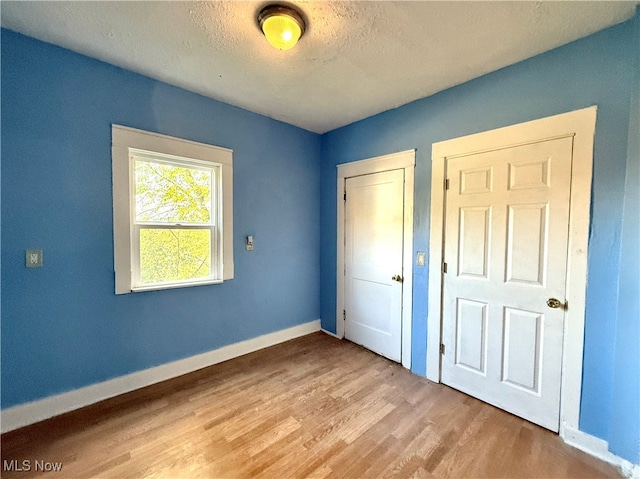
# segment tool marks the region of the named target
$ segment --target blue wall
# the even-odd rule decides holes
[[[635,463],[640,463],[640,296],[640,63],[640,55],[636,60],[635,90],[633,95],[629,126],[629,141],[626,176],[620,265],[617,328],[615,352],[612,417],[610,429],[611,449]],[[635,35],[636,41],[640,52],[640,21],[636,21]]]
[[[626,346],[615,342],[621,335],[630,346],[637,361],[639,343],[637,311],[626,300],[618,305],[618,280],[622,275],[638,277],[639,269],[631,263],[620,268],[621,240],[625,194],[631,204],[637,188],[637,178],[629,180],[631,184],[625,191],[625,177],[629,174],[627,166],[629,125],[632,92],[639,87],[634,82],[640,52],[635,31],[639,20],[637,14],[634,20],[435,95],[386,112],[323,135],[322,149],[321,216],[321,318],[324,329],[335,331],[336,185],[336,165],[352,161],[408,149],[416,148],[414,251],[429,251],[431,145],[435,142],[587,107],[598,104],[595,145],[591,232],[590,239],[583,382],[580,427],[585,432],[610,441],[613,452],[637,463],[638,456],[621,444],[625,436],[616,428],[625,426],[629,436],[638,440],[640,432],[629,424],[631,411],[624,412],[614,404],[613,391],[635,375],[637,385],[637,370],[625,363],[624,356],[616,360]],[[415,266],[414,271],[412,369],[419,374],[425,374],[428,269]],[[630,250],[637,233],[637,208],[635,219],[624,220]],[[637,387],[624,388],[626,404],[639,404],[640,396]],[[622,416],[613,424],[613,409]],[[628,253],[637,258],[637,249]],[[635,214],[631,205],[628,215]]]
[[[2,408],[38,399],[296,325],[319,319],[319,193],[320,137],[315,134],[236,108],[2,29],[2,199]],[[234,217],[235,279],[224,284],[117,296],[114,292],[111,169],[111,123],[120,124],[234,149]],[[24,256],[26,248],[43,248],[44,268],[26,269]],[[253,234],[257,248],[251,253],[244,251],[244,235]]]

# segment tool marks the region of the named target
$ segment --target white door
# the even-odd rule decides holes
[[[442,381],[455,388],[556,432],[559,427],[559,418],[570,189],[573,139],[568,137],[450,159],[446,163],[449,186],[446,192],[444,260],[448,269],[444,275]]]
[[[402,338],[402,290],[404,199],[404,170],[393,170],[346,179],[345,226],[345,334],[346,338],[394,361],[401,362]]]

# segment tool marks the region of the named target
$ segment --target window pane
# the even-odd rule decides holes
[[[140,276],[142,284],[149,284],[208,278],[211,272],[211,231],[207,229],[140,229]]]
[[[136,221],[200,224],[208,224],[211,220],[211,199],[212,171],[203,169],[191,168],[151,161],[135,160],[135,202],[136,208],[135,217]]]

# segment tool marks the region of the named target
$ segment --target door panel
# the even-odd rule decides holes
[[[504,333],[502,376],[502,381],[528,390],[534,393],[539,394],[539,377],[541,369],[540,362],[541,358],[542,316],[535,312],[504,308],[504,321],[503,325]]]
[[[482,278],[486,278],[488,270],[488,252],[489,239],[490,207],[482,206],[478,207],[468,207],[460,209],[459,243],[458,252],[459,256],[458,263],[458,274],[461,276],[466,276]]]
[[[443,342],[446,348],[442,361],[442,381],[454,387],[554,431],[558,431],[564,309],[550,309],[546,304],[548,298],[565,299],[569,202],[573,138],[562,138],[447,160],[447,176],[451,184],[446,194],[444,258],[448,265],[448,273],[444,274],[443,311]]]
[[[486,375],[486,358],[487,304],[482,302],[459,298],[457,300],[456,323],[456,346],[455,350],[456,358],[456,365],[470,369],[483,375]]]
[[[345,337],[395,361],[401,361],[402,282],[391,279],[396,275],[402,276],[404,204],[404,170],[394,170],[346,179],[345,234]]]
[[[546,227],[548,220],[548,204],[525,204],[523,205],[508,205],[506,264],[506,273],[505,282],[519,282],[544,286],[544,281],[546,249],[548,242]]]

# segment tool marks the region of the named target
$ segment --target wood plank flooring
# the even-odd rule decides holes
[[[355,345],[318,333],[313,334],[93,405],[1,436],[2,478],[60,477],[69,478],[251,478],[423,478],[442,477],[621,478],[616,469],[564,444],[557,435],[447,387],[426,381],[395,364]],[[60,472],[36,471],[49,463],[61,463]],[[30,471],[7,470],[10,464],[29,465]]]

